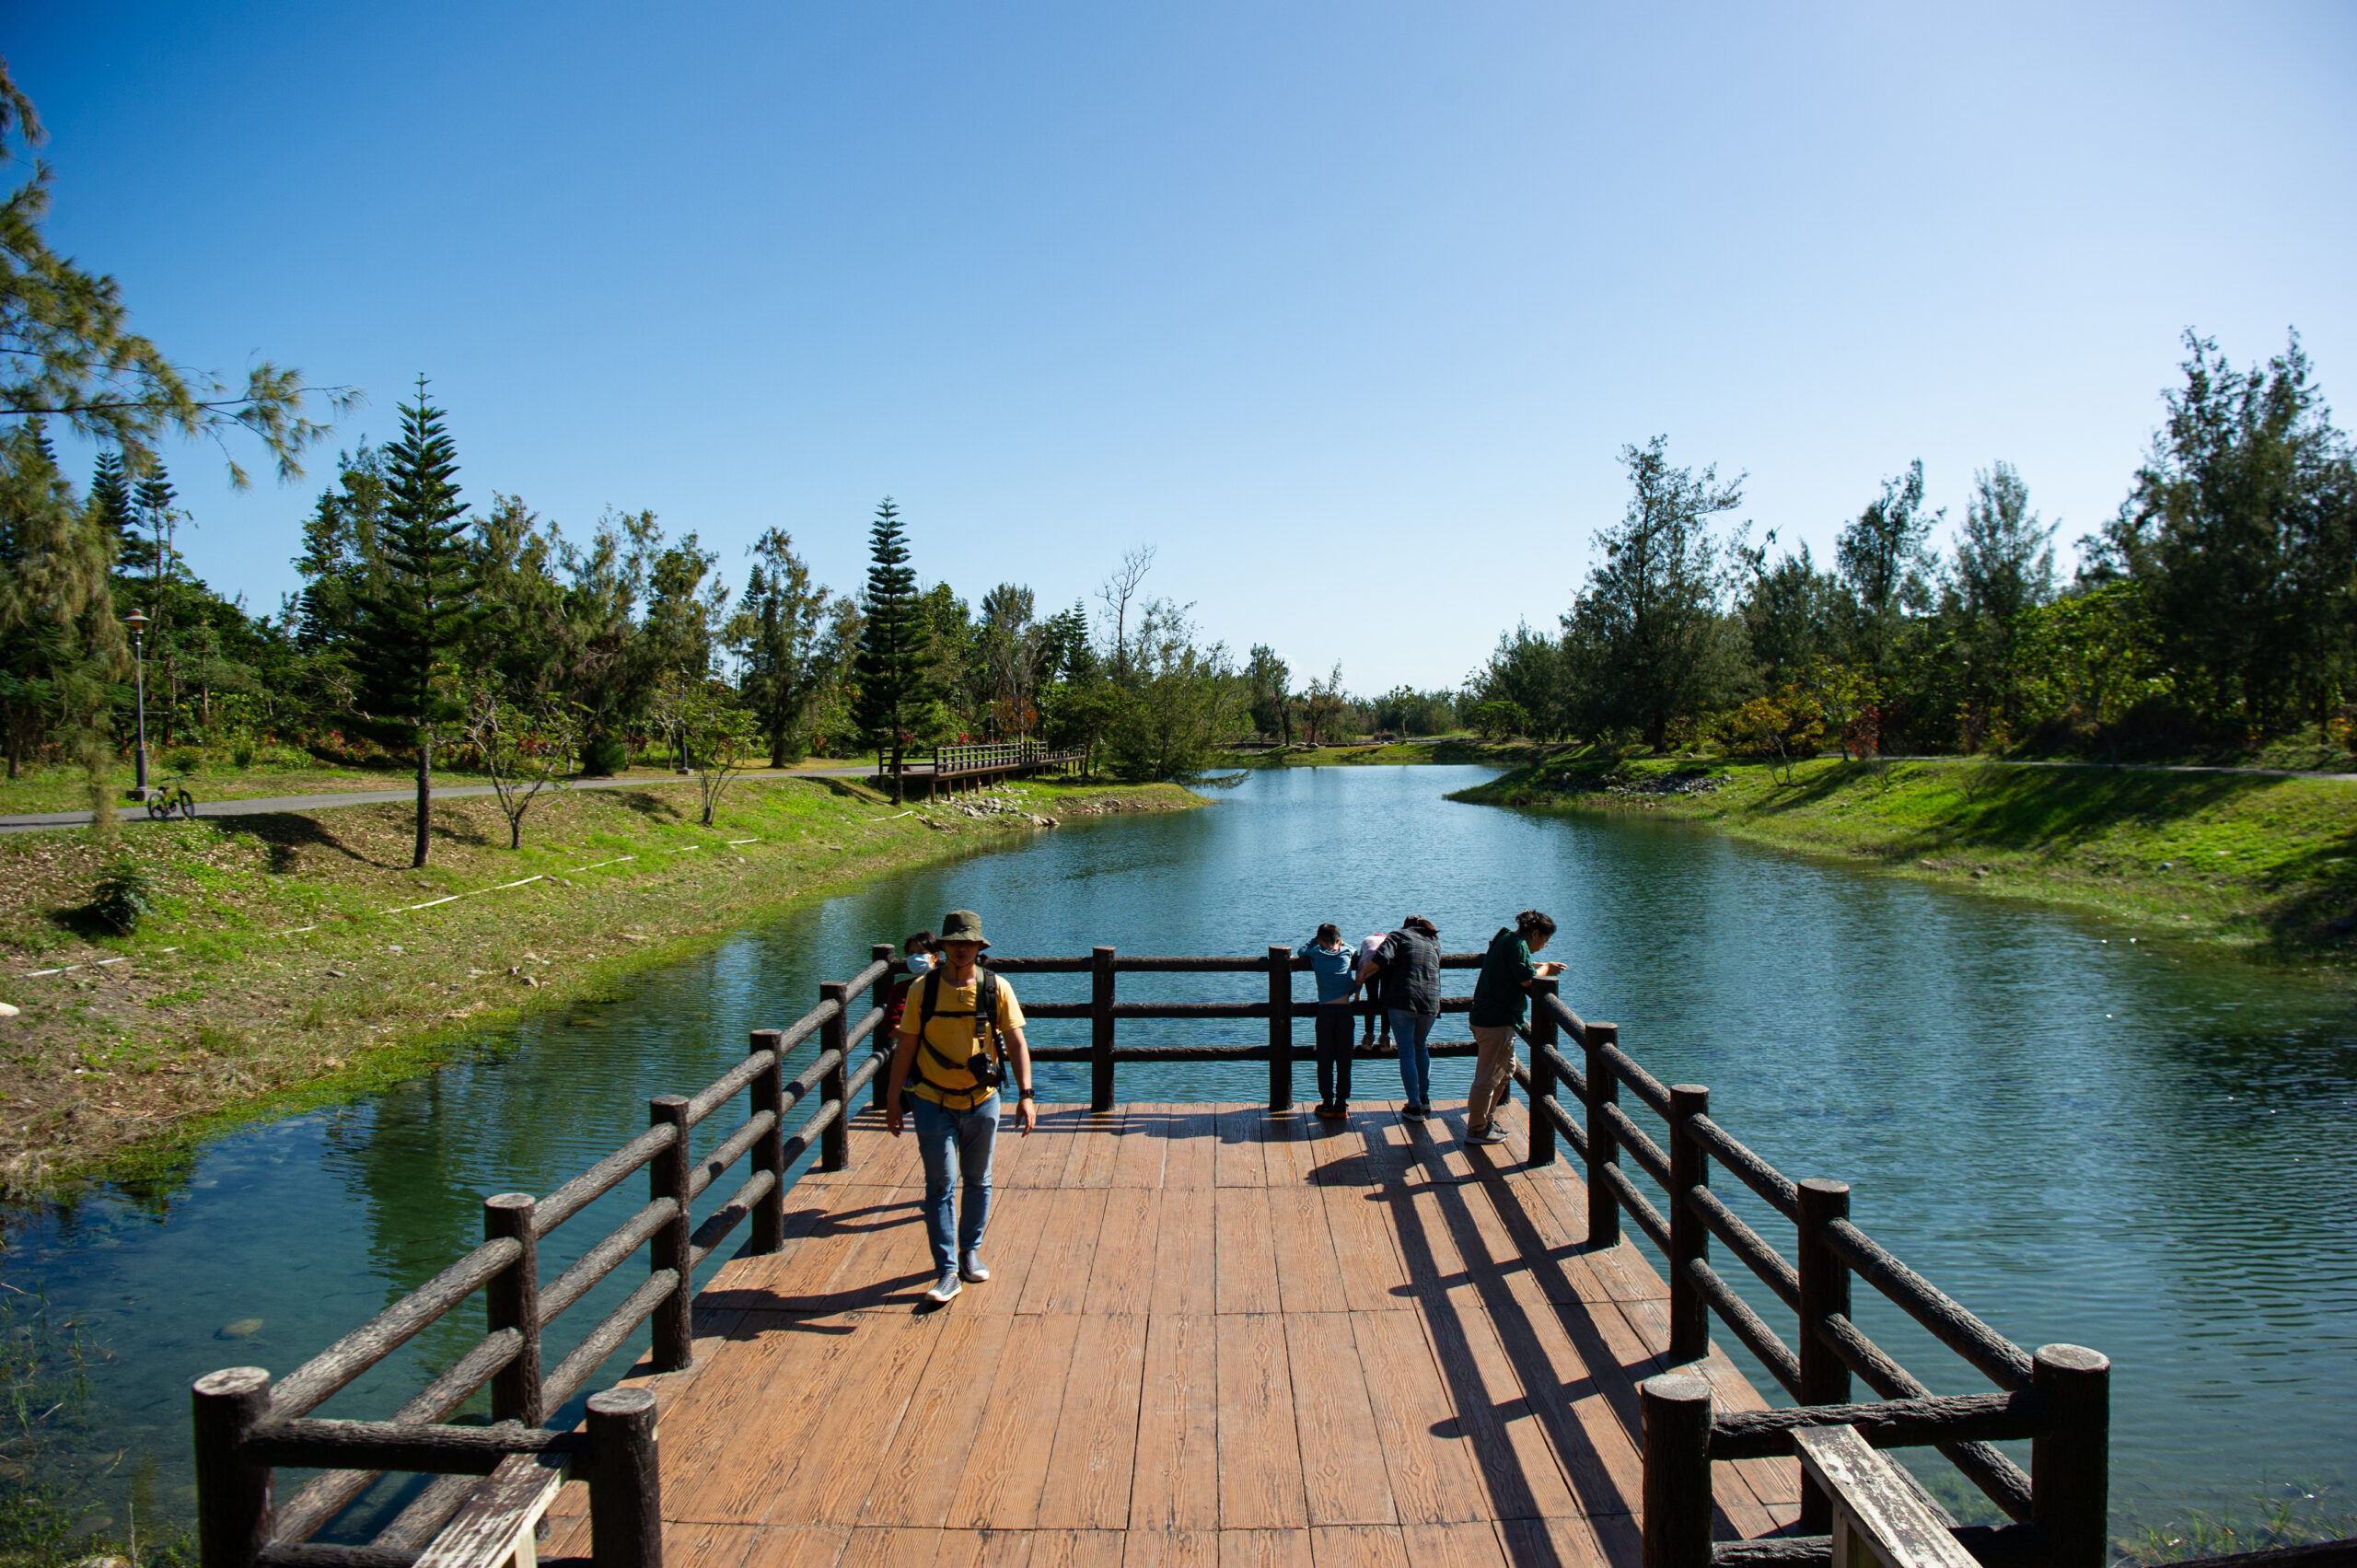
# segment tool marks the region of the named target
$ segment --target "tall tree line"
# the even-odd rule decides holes
[[[2165,417],[2116,516],[2080,543],[2081,566],[2068,583],[2057,576],[2053,526],[2039,517],[2022,473],[2002,460],[1974,473],[1960,519],[1929,507],[1920,460],[1892,475],[1839,532],[1830,566],[1721,521],[1742,505],[1741,481],[1671,461],[1666,437],[1623,450],[1631,494],[1622,518],[1595,535],[1598,562],[1555,629],[1509,631],[1466,687],[1465,708],[1510,714],[1523,734],[1666,749],[1711,742],[1774,752],[1821,740],[1849,752],[2031,750],[2112,755],[2248,751],[2286,737],[2349,749],[2357,662],[2357,460],[2331,417],[2297,338],[2263,364],[2237,368],[2209,340],[2189,332],[2181,383],[2165,392]]]

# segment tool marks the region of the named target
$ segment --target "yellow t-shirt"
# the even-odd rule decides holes
[[[987,1030],[977,1040],[974,1015],[980,974],[973,982],[953,986],[942,976],[932,1021],[916,1051],[907,1083],[908,1092],[950,1109],[969,1110],[987,1100],[993,1091],[968,1068],[977,1052],[987,1058],[1006,1049],[1003,1039],[993,1043]],[[1013,989],[1004,975],[996,978],[996,1026],[1001,1036],[1025,1027],[1025,1017]],[[931,975],[919,978],[910,988],[899,1028],[903,1039],[917,1039],[923,1019],[925,989],[935,978]]]

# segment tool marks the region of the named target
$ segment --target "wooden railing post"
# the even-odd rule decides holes
[[[1710,1234],[1706,1224],[1687,1195],[1692,1188],[1708,1186],[1709,1164],[1707,1154],[1689,1130],[1690,1118],[1708,1114],[1708,1088],[1698,1085],[1673,1085],[1670,1089],[1669,1143],[1670,1187],[1670,1362],[1678,1364],[1704,1359],[1709,1350],[1709,1305],[1689,1265],[1708,1260]]]
[[[2108,1359],[2096,1351],[2066,1343],[2038,1348],[2033,1356],[2033,1387],[2049,1407],[2050,1425],[2046,1434],[2032,1439],[2032,1520],[2044,1537],[2056,1568],[2099,1568],[2107,1559]]]
[[[671,1095],[649,1099],[649,1125],[668,1125],[675,1129],[674,1141],[649,1162],[650,1201],[673,1200],[675,1214],[650,1239],[650,1272],[676,1271],[679,1286],[657,1306],[652,1317],[651,1365],[656,1372],[678,1371],[692,1364],[691,1186],[692,1167],[687,1115],[691,1101],[685,1097]]]
[[[1709,1568],[1713,1559],[1712,1538],[1713,1503],[1710,1462],[1712,1403],[1708,1384],[1690,1375],[1663,1374],[1640,1384],[1643,1454],[1643,1568]]]
[[[771,1191],[758,1202],[751,1214],[749,1250],[755,1254],[774,1253],[783,1247],[785,1177],[784,1153],[783,1030],[761,1029],[749,1034],[749,1053],[772,1052],[772,1061],[755,1078],[750,1086],[750,1109],[755,1116],[768,1111],[775,1120],[770,1131],[758,1138],[751,1150],[750,1168],[756,1172],[770,1172],[774,1179]]]
[[[1588,1247],[1604,1249],[1617,1244],[1620,1237],[1619,1201],[1603,1175],[1605,1167],[1617,1164],[1618,1138],[1604,1108],[1619,1099],[1619,1077],[1604,1054],[1605,1048],[1617,1043],[1617,1024],[1591,1022],[1586,1029],[1585,1062],[1590,1098],[1588,1123],[1589,1156],[1587,1175]]]
[[[270,1374],[258,1366],[219,1370],[196,1379],[192,1387],[195,1471],[201,1568],[250,1568],[273,1533],[273,1473],[270,1467],[255,1464],[245,1456],[244,1444],[250,1432],[266,1418],[271,1403]]]
[[[848,1062],[839,1059],[835,1066],[821,1075],[819,1086],[822,1104],[835,1104],[841,1113],[821,1131],[821,1150],[818,1168],[828,1172],[846,1170],[849,1161],[847,1086]],[[836,1004],[833,1013],[820,1024],[820,1051],[844,1053],[848,1025],[847,986],[842,982],[825,982],[820,985],[821,1001]]]
[[[1527,1137],[1528,1163],[1534,1166],[1552,1165],[1556,1157],[1555,1127],[1542,1107],[1558,1094],[1559,1081],[1550,1052],[1558,1040],[1558,1027],[1552,1011],[1545,1003],[1556,994],[1558,981],[1551,978],[1538,978],[1531,984],[1532,1006],[1529,1034],[1531,1051]]]
[[[645,1388],[610,1388],[588,1398],[586,1425],[590,1446],[589,1508],[592,1532],[591,1559],[595,1568],[661,1568],[663,1553],[656,1399]]]
[[[1851,1370],[1827,1342],[1819,1327],[1832,1314],[1847,1318],[1851,1312],[1851,1275],[1846,1262],[1826,1241],[1827,1228],[1835,1220],[1848,1218],[1851,1190],[1846,1182],[1811,1179],[1797,1183],[1798,1215],[1795,1262],[1800,1300],[1797,1348],[1801,1405],[1847,1404],[1852,1396]],[[1813,1484],[1802,1488],[1800,1527],[1805,1534],[1822,1534],[1831,1527],[1831,1499]]]
[[[1099,946],[1093,947],[1091,968],[1091,1107],[1093,1111],[1110,1111],[1115,1102],[1115,1066],[1113,1056],[1116,1023],[1112,1010],[1115,997],[1114,946]]]
[[[880,1022],[869,1040],[871,1051],[888,1057],[871,1081],[871,1107],[880,1112],[886,1109],[888,1086],[888,1057],[897,1046],[896,1038],[886,1032]],[[872,985],[871,1005],[876,1009],[888,1010],[895,982],[892,971],[888,970]],[[871,945],[871,963],[891,964],[897,949],[892,944]]]
[[[1288,1110],[1293,1104],[1293,1017],[1292,974],[1293,952],[1289,947],[1272,944],[1266,948],[1269,977],[1270,1110],[1273,1113]]]
[[[517,1260],[492,1280],[484,1289],[489,1328],[493,1333],[511,1328],[520,1332],[523,1342],[519,1353],[492,1381],[492,1419],[495,1422],[512,1421],[537,1427],[545,1418],[541,1389],[542,1376],[536,1237],[533,1225],[535,1199],[528,1194],[511,1192],[493,1195],[484,1200],[484,1235],[487,1241],[508,1237],[518,1241],[521,1250]]]

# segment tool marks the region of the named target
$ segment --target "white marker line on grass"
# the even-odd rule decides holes
[[[537,874],[516,881],[487,888],[470,890],[412,906],[401,906],[383,911],[386,914],[412,912],[438,906],[468,897],[478,896],[493,891],[505,890],[543,879],[544,874]]]

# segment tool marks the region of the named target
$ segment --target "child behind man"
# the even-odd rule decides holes
[[[1313,939],[1298,947],[1295,956],[1306,958],[1317,981],[1318,994],[1315,1042],[1319,1099],[1316,1114],[1329,1121],[1346,1118],[1351,1088],[1353,1020],[1349,1003],[1357,987],[1353,952],[1343,945],[1337,924],[1320,923]]]

